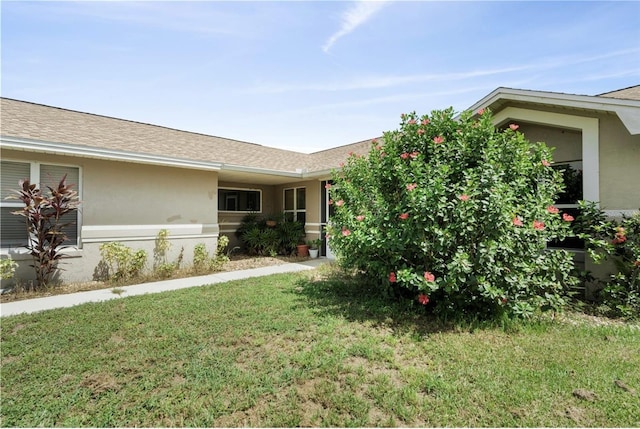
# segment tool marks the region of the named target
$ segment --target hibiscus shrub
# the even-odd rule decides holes
[[[342,169],[334,172],[330,203],[336,209],[328,230],[331,247],[343,267],[357,271],[396,296],[408,297],[444,316],[485,318],[502,315],[526,317],[539,310],[559,309],[566,303],[567,291],[577,282],[570,274],[573,267],[572,257],[564,250],[546,250],[546,242],[570,237],[571,215],[561,213],[552,203],[563,187],[560,173],[550,168],[551,152],[544,144],[528,142],[513,123],[504,130],[496,130],[489,111],[463,113],[456,121],[452,108],[420,117],[414,113],[402,116],[400,129],[383,134],[383,142],[374,141],[368,156],[350,155]]]

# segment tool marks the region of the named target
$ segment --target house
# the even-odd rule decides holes
[[[10,214],[19,204],[4,199],[23,177],[29,177],[32,182],[48,184],[67,174],[70,183],[76,183],[82,203],[71,238],[73,244],[61,274],[62,281],[85,281],[91,279],[100,260],[99,246],[104,242],[119,241],[135,249],[144,249],[152,256],[155,237],[161,229],[168,229],[174,258],[183,247],[185,261],[191,260],[194,246],[204,242],[212,252],[220,233],[232,237],[247,212],[271,213],[284,211],[289,218],[304,221],[308,239],[320,237],[329,217],[328,197],[325,185],[333,168],[338,168],[351,152],[365,155],[372,144],[369,140],[308,154],[266,147],[261,145],[10,99],[1,98],[1,212],[0,251],[20,263],[18,277],[27,278],[29,258],[20,247],[27,236],[19,218]],[[594,96],[499,88],[473,105],[470,109],[491,108],[497,127],[516,121],[529,140],[544,141],[555,148],[555,162],[582,172],[581,198],[598,201],[609,214],[616,216],[638,209],[640,204],[640,86]],[[330,249],[324,246],[323,255],[330,255]],[[565,208],[571,208],[572,201],[567,201]]]

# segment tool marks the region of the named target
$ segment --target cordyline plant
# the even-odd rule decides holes
[[[451,108],[419,117],[415,113],[403,115],[400,129],[385,133],[383,142],[374,141],[368,156],[351,155],[340,171],[334,171],[330,202],[336,209],[328,230],[331,246],[343,266],[357,271],[396,295],[408,297],[446,317],[496,317],[500,315],[527,317],[539,310],[563,308],[569,288],[577,281],[569,274],[574,266],[570,253],[560,250],[546,250],[547,241],[563,239],[570,235],[571,216],[560,212],[553,204],[556,197],[563,189],[561,174],[550,167],[552,151],[541,143],[529,143],[513,123],[503,131],[495,128],[489,111],[465,112],[456,121]]]
[[[79,204],[77,192],[72,189],[73,185],[66,185],[66,174],[55,188],[47,186],[50,195],[45,195],[35,184],[31,184],[29,180],[25,179],[19,182],[20,190],[15,191],[15,195],[10,198],[18,199],[24,203],[25,207],[12,213],[24,217],[28,235],[28,241],[26,247],[33,258],[33,267],[35,271],[37,287],[42,288],[47,286],[58,267],[58,262],[63,256],[62,250],[66,247],[64,243],[68,238],[64,230],[74,222],[64,222],[62,216],[77,210]]]

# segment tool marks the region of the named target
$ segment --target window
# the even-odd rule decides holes
[[[21,201],[15,200],[8,200],[5,198],[13,194],[19,187],[19,180],[28,179],[33,183],[37,183],[46,194],[48,185],[54,188],[66,173],[68,184],[73,184],[75,190],[79,191],[80,170],[78,167],[44,164],[33,162],[7,161],[1,160],[1,173],[0,214],[1,218],[0,227],[0,248],[8,249],[26,246],[28,240],[26,228],[23,217],[11,213],[24,206]],[[78,245],[79,213],[75,211],[66,215],[62,219],[62,223],[72,223],[64,230],[68,238],[67,245]]]
[[[300,222],[304,224],[306,221],[306,188],[301,187],[299,188],[290,188],[284,190],[284,212],[287,220]]]
[[[261,190],[233,189],[226,189],[220,188],[218,191],[218,210],[221,211],[244,212],[261,212]]]
[[[582,160],[575,160],[571,161],[563,161],[558,163],[554,163],[553,168],[557,170],[562,174],[565,187],[564,191],[559,195],[555,205],[560,209],[561,214],[566,213],[577,219],[580,213],[578,201],[583,199],[583,165]],[[561,241],[555,240],[548,243],[548,247],[553,248],[560,248],[582,250],[584,249],[584,240],[577,237],[572,237]]]

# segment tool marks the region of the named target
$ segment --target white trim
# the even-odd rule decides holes
[[[549,125],[579,130],[582,132],[583,191],[583,199],[592,201],[598,204],[600,200],[599,193],[599,119],[593,118],[512,107],[507,107],[496,114],[493,119],[495,126],[509,120],[517,120],[544,125]]]
[[[84,244],[85,243],[118,242],[135,241],[152,241],[157,239],[157,233],[156,235],[146,236],[117,236],[97,238],[83,239]],[[213,234],[189,235],[172,235],[168,237],[169,240],[188,239],[194,239],[219,238],[218,232]]]
[[[56,143],[27,139],[17,138],[6,136],[0,136],[3,148],[46,153],[58,155],[79,156],[91,158],[165,166],[196,169],[201,170],[220,171],[222,164],[218,162],[197,161],[157,155],[90,147],[61,143]]]
[[[170,239],[195,238],[214,238],[219,235],[217,224],[166,224],[164,225],[99,225],[83,226],[82,231],[82,241],[87,243],[110,241],[154,240],[160,231],[164,229],[168,230]],[[205,232],[205,230],[214,230],[210,232]]]
[[[615,113],[623,123],[629,132],[633,135],[640,134],[640,116],[638,112],[640,108],[640,101],[598,96],[576,95],[560,93],[515,89],[499,87],[470,107],[469,109],[475,113],[480,107],[491,107],[491,105],[501,100],[506,100],[517,101],[542,105],[547,104],[565,107],[587,109]]]
[[[283,212],[286,216],[287,213],[294,213],[294,220],[297,221],[298,213],[305,213],[305,232],[306,230],[306,219],[307,191],[306,193],[307,187],[305,186],[300,186],[296,187],[291,187],[283,188],[282,193]],[[297,196],[298,194],[297,189],[305,189],[305,209],[297,209],[298,203],[298,198]],[[287,210],[286,207],[286,191],[291,190],[293,191],[293,209]]]
[[[0,249],[0,255],[5,256],[9,256],[15,261],[19,261],[32,260],[33,257],[25,247],[20,247],[18,248],[13,248],[9,249],[5,248]],[[83,256],[83,250],[72,246],[64,248],[60,252],[64,258],[75,258]]]

